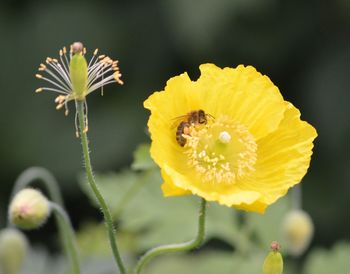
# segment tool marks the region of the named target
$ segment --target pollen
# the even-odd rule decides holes
[[[188,157],[188,165],[195,170],[203,182],[212,182],[226,184],[233,184],[245,177],[254,171],[254,167],[257,157],[257,145],[253,136],[246,127],[237,122],[231,120],[225,116],[221,116],[214,121],[203,126],[191,126],[189,135],[184,136],[187,140],[185,147],[185,152]]]

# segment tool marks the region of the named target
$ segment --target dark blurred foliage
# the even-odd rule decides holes
[[[350,2],[346,0],[291,0],[287,1],[269,0],[205,0],[189,1],[185,0],[127,1],[51,1],[1,0],[0,5],[0,43],[1,61],[0,76],[1,110],[0,162],[1,170],[1,220],[5,219],[6,206],[12,185],[19,173],[29,166],[42,166],[51,170],[61,183],[67,203],[75,224],[92,214],[99,216],[98,212],[89,209],[88,200],[77,187],[77,177],[82,168],[79,140],[75,138],[73,105],[69,116],[65,119],[63,111],[55,111],[54,93],[35,94],[34,90],[42,84],[34,75],[39,64],[48,56],[57,57],[59,48],[81,40],[91,52],[97,47],[103,52],[119,60],[125,86],[107,86],[103,98],[97,92],[88,97],[91,149],[95,170],[101,172],[118,169],[131,163],[132,153],[138,143],[149,140],[145,133],[148,113],[141,104],[152,91],[163,89],[167,79],[186,70],[194,80],[199,74],[198,67],[201,63],[212,62],[222,67],[242,64],[252,64],[261,72],[268,75],[280,89],[285,98],[300,108],[303,118],[315,126],[319,133],[310,170],[304,180],[304,207],[314,219],[316,227],[316,237],[314,243],[327,246],[340,238],[350,239],[350,221],[347,214],[350,204],[350,144],[350,115],[348,82],[350,73]]]

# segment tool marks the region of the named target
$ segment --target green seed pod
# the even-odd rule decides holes
[[[50,206],[49,202],[45,196],[39,191],[31,188],[27,188],[18,192],[13,199],[10,205],[9,210],[9,218],[12,223],[20,228],[25,229],[34,229],[39,227],[45,223],[50,213]]]
[[[11,228],[7,228],[0,232],[0,265],[1,273],[6,274],[18,274],[20,271],[27,253],[28,243],[26,238],[23,233],[16,229]]]
[[[310,216],[305,211],[299,210],[291,210],[286,216],[284,220],[282,225],[283,233],[286,243],[286,247],[289,253],[294,256],[298,256],[302,255],[309,245],[313,235],[314,228],[313,223]]]
[[[272,251],[270,251],[266,258],[265,258],[263,266],[263,274],[282,274],[283,272],[283,259],[281,254],[279,251],[280,245],[276,242],[272,242],[271,247]]]
[[[82,43],[76,41],[72,46],[72,53],[74,54],[71,59],[69,69],[72,86],[72,93],[73,97],[77,100],[84,100],[87,94],[88,88],[88,66],[87,62],[83,53],[84,52]]]

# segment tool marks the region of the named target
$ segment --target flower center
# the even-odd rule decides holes
[[[190,134],[185,136],[186,139],[185,152],[188,156],[188,165],[194,168],[204,182],[213,182],[231,184],[236,182],[254,171],[254,167],[257,157],[257,145],[253,136],[246,127],[233,121],[226,116],[222,116],[205,125],[192,125],[190,128]]]

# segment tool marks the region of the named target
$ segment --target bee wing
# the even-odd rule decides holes
[[[180,122],[188,120],[187,119],[188,115],[184,115],[176,117],[170,120],[172,121],[171,127],[172,129],[178,126]]]

